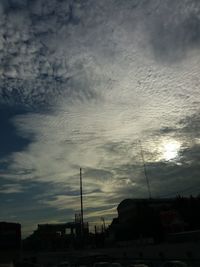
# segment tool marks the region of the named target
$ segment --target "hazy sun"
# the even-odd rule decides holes
[[[177,141],[175,140],[171,140],[173,141],[165,141],[163,144],[162,154],[162,158],[163,158],[168,161],[173,159],[177,157],[179,152],[180,147],[180,143]]]

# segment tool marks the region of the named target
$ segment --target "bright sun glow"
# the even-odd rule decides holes
[[[178,155],[178,154],[180,147],[180,143],[174,140],[175,141],[168,141],[164,142],[163,146],[163,150],[162,154],[163,153],[162,157],[166,160],[168,161],[173,159],[177,157]]]

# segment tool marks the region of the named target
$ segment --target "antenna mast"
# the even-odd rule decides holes
[[[83,222],[83,201],[82,186],[82,170],[80,167],[80,195],[81,209],[81,233],[83,236],[83,225],[84,227]]]
[[[149,181],[147,173],[145,161],[143,152],[142,148],[142,144],[140,139],[139,141],[141,153],[141,156],[143,163],[144,172],[146,180],[147,186],[149,197],[150,200],[151,198],[151,193]]]

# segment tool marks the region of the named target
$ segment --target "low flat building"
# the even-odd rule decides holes
[[[17,260],[20,258],[21,248],[21,226],[19,223],[7,222],[0,222],[0,263],[3,262],[9,262],[13,260]]]
[[[21,226],[19,223],[7,222],[0,222],[0,250],[4,250],[19,249],[21,248]]]

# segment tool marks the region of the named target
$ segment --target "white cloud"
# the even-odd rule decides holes
[[[22,185],[21,187],[21,185],[12,183],[13,184],[5,184],[0,187],[0,193],[4,194],[8,194],[19,193],[23,192],[24,189]]]

